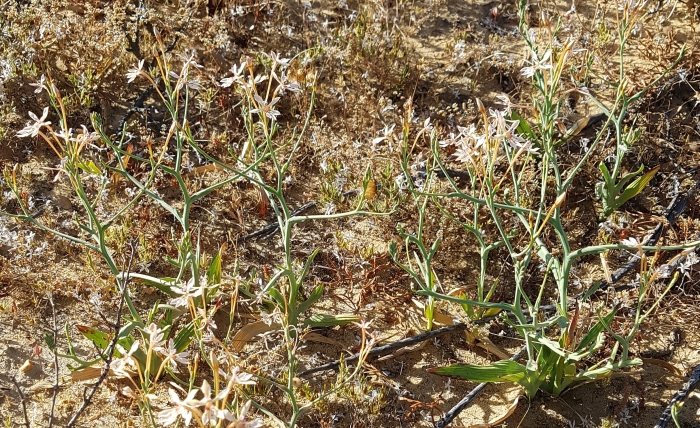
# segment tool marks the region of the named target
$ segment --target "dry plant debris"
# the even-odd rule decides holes
[[[695,2],[622,0],[586,2],[296,1],[7,0],[0,8],[0,307],[0,413],[4,426],[205,426],[238,427],[463,426],[584,427],[698,425],[700,402],[691,391],[700,363],[698,253],[700,218],[697,201],[700,128],[697,109],[700,99]],[[668,405],[680,389],[683,405]]]

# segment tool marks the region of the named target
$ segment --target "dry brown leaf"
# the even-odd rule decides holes
[[[74,371],[69,375],[72,381],[76,382],[81,381],[94,379],[99,378],[104,368],[101,367],[86,367],[86,368]]]
[[[454,325],[454,321],[452,317],[448,315],[444,314],[439,311],[435,311],[434,314],[434,321],[440,324],[447,326]]]
[[[269,331],[277,330],[281,328],[281,324],[273,323],[269,325],[262,321],[258,321],[246,325],[239,330],[233,338],[232,343],[232,347],[234,351],[241,351],[247,343],[253,340],[257,335],[265,333]]]
[[[511,356],[506,353],[497,346],[487,337],[478,337],[477,341],[481,342],[476,345],[498,356],[500,359],[505,360],[509,359]]]
[[[651,358],[641,358],[644,364],[650,364],[659,366],[667,370],[680,377],[683,377],[683,372],[672,364],[668,362],[662,360]]]

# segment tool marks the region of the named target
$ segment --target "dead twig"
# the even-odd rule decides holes
[[[367,355],[367,357],[373,357],[385,355],[393,352],[397,350],[414,344],[428,340],[450,332],[467,329],[476,325],[486,324],[497,317],[488,317],[482,319],[476,320],[471,323],[461,323],[431,331],[423,333],[391,343],[386,345],[373,348]],[[321,371],[337,369],[341,363],[340,359],[311,369],[303,371],[298,374],[299,377],[307,376]],[[356,361],[361,357],[359,353],[341,360],[345,363],[350,363]]]
[[[700,364],[694,370],[686,383],[681,390],[678,391],[665,409],[654,428],[664,428],[670,420],[674,406],[678,403],[682,403],[696,386],[699,381],[700,383]]]
[[[59,386],[60,378],[58,356],[58,352],[53,352],[55,377],[52,394],[51,407],[49,416],[48,427],[51,428],[53,424],[56,401],[60,385]],[[55,350],[58,342],[58,331],[56,317],[56,311],[53,299],[52,293],[49,291],[49,300],[52,310],[52,316],[53,324],[51,332],[53,339],[53,344]]]
[[[106,355],[105,366],[100,376],[93,386],[89,394],[85,397],[81,406],[65,427],[69,428],[73,427],[80,416],[90,404],[92,398],[109,373],[111,364],[119,337],[121,328],[121,315],[125,299],[125,295],[130,278],[130,274],[135,252],[136,252],[134,242],[130,243],[131,251],[127,265],[126,274],[122,276],[123,282],[116,278],[116,283],[120,291],[120,298],[118,307],[117,316],[114,326],[114,336],[109,346],[106,351]]]
[[[23,413],[25,423],[23,424],[27,427],[25,428],[30,428],[30,425],[27,412],[25,400],[25,397],[22,391],[20,386],[15,377],[16,376],[11,376],[11,380],[15,387],[19,395]]]

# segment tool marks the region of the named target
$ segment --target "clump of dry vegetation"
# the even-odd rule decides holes
[[[651,426],[668,410],[659,425],[692,426],[698,404],[689,394],[700,365],[700,335],[691,327],[697,314],[700,223],[695,201],[698,180],[698,79],[694,5],[626,1],[593,4],[452,2],[191,2],[107,1],[82,4],[51,0],[8,3],[0,15],[0,158],[3,175],[0,202],[0,312],[2,413],[6,426],[264,426],[433,426],[518,423],[524,426]],[[674,398],[689,374],[692,382]],[[476,397],[486,387],[490,397]]]

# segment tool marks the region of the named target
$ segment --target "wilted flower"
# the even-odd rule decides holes
[[[42,128],[51,124],[51,121],[45,121],[48,114],[48,107],[45,107],[42,115],[39,119],[33,112],[29,112],[29,115],[32,120],[34,120],[34,123],[28,122],[26,126],[16,134],[19,137],[25,137],[29,136],[36,137],[39,133]]]

